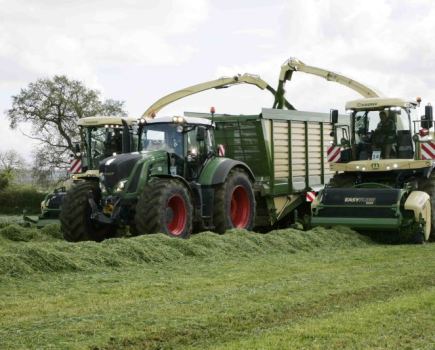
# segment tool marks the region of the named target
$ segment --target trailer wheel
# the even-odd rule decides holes
[[[229,174],[225,182],[216,189],[215,194],[213,220],[215,227],[215,231],[221,234],[227,230],[233,228],[239,228],[249,230],[253,228],[255,215],[255,199],[251,182],[247,174],[243,170],[235,168]]]
[[[73,186],[67,193],[64,198],[60,215],[61,231],[65,240],[72,242],[84,241],[88,240],[101,241],[105,238],[113,235],[114,229],[110,227],[100,225],[92,222],[90,218],[91,214],[91,208],[88,201],[89,192],[93,192],[92,193],[96,202],[100,200],[101,194],[98,185],[99,184],[92,181],[84,181]]]
[[[189,193],[185,185],[179,181],[170,179],[159,179],[146,187],[143,193],[139,198],[136,208],[135,219],[135,228],[138,234],[156,233],[161,232],[174,237],[186,238],[190,236],[192,229],[192,223],[193,209]]]
[[[435,240],[435,176],[431,176],[429,179],[425,179],[421,181],[419,181],[418,188],[420,190],[425,192],[430,196],[431,212],[431,226],[430,235],[428,241],[434,242]]]

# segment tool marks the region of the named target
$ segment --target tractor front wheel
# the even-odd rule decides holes
[[[235,168],[229,174],[225,182],[217,188],[215,192],[213,221],[215,226],[215,232],[223,234],[227,229],[236,228],[251,230],[254,226],[255,210],[255,199],[251,182],[245,171]]]
[[[148,185],[138,200],[135,216],[135,229],[138,234],[156,233],[161,232],[175,237],[186,238],[190,236],[192,229],[192,223],[193,209],[189,193],[185,185],[177,180],[159,179]]]
[[[60,216],[61,228],[62,233],[65,240],[72,242],[84,241],[88,240],[101,241],[105,238],[111,236],[113,232],[113,228],[92,222],[91,217],[91,208],[88,200],[89,194],[91,192],[96,202],[100,201],[101,194],[97,183],[92,181],[84,181],[75,185],[69,190],[65,196],[62,204]]]
[[[430,196],[431,212],[430,235],[428,240],[434,242],[435,240],[435,174],[433,174],[428,178],[430,179],[423,179],[419,181],[418,185],[418,189],[425,192]]]

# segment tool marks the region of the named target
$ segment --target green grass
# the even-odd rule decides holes
[[[10,232],[0,232],[0,349],[48,348],[59,349],[264,349],[385,348],[434,349],[435,342],[435,244],[415,245],[378,245],[345,228],[307,231],[281,230],[266,235],[234,231],[221,236],[203,232],[189,240],[170,239],[161,235],[109,240],[100,244],[91,242],[72,244],[57,239],[55,226],[48,231],[33,235],[9,228]]]

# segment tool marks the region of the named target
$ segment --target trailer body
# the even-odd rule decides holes
[[[255,177],[254,190],[257,204],[255,224],[257,228],[269,228],[282,222],[284,226],[294,220],[296,215],[301,219],[310,214],[310,204],[306,199],[306,192],[317,191],[328,183],[333,174],[326,159],[326,152],[333,140],[333,126],[328,113],[321,113],[290,110],[280,110],[263,108],[260,115],[239,115],[217,114],[213,116],[213,121],[216,125],[215,134],[216,143],[225,151],[225,157],[240,161],[248,165]],[[186,112],[185,116],[191,116],[211,118],[210,114]],[[345,122],[345,116],[339,116],[340,121]]]

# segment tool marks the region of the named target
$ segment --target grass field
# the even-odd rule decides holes
[[[59,239],[59,229],[55,225],[39,231],[5,223],[0,225],[0,349],[52,348],[57,349],[322,349],[328,348],[375,349],[435,349],[435,244],[415,245],[379,245],[345,228],[330,230],[317,229],[310,231],[283,230],[264,235],[254,233],[233,231],[221,236],[210,233],[199,234],[188,240],[171,239],[161,235],[144,236],[130,239],[114,239],[99,243],[89,242],[70,244]]]

